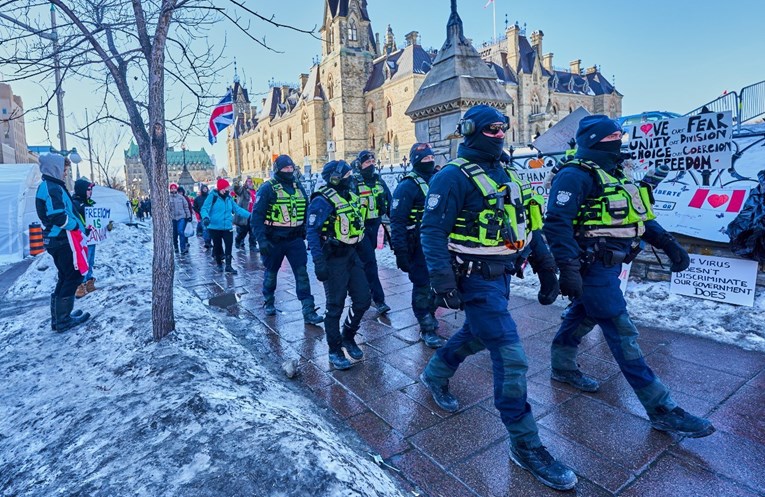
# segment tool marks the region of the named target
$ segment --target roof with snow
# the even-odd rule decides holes
[[[183,150],[176,150],[172,147],[168,147],[166,160],[168,166],[175,165],[181,166],[185,163],[189,166],[195,169],[211,169],[214,167],[209,155],[204,148],[197,150],[185,150],[185,156]],[[140,159],[139,148],[132,139],[128,149],[124,151],[124,158]]]

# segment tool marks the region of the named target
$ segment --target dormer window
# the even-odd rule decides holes
[[[348,41],[358,41],[358,34],[356,24],[354,20],[351,20],[348,27]]]

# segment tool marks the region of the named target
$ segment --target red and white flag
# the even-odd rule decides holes
[[[493,0],[488,0],[484,7],[485,8],[486,8],[495,1]]]
[[[739,212],[746,198],[747,190],[743,189],[729,190],[718,189],[714,190],[699,188],[689,202],[688,207],[700,209],[724,211],[730,213],[735,213]]]

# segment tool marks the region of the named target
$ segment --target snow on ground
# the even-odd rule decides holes
[[[0,320],[0,373],[5,387],[0,392],[0,491],[3,495],[26,496],[74,495],[188,496],[233,495],[284,496],[395,496],[402,495],[387,474],[350,445],[347,428],[332,426],[315,404],[287,388],[226,330],[214,313],[209,312],[197,298],[178,286],[175,292],[176,332],[156,344],[150,336],[151,231],[119,225],[96,255],[99,290],[77,302],[77,306],[98,315],[80,328],[57,334],[49,329],[49,293],[55,280],[55,269],[49,256],[39,257],[4,296],[19,306],[16,315]]]
[[[628,284],[625,298],[630,316],[638,328],[642,326],[666,329],[681,333],[705,337],[720,342],[735,345],[745,349],[765,352],[765,325],[762,320],[765,315],[765,291],[760,287],[756,288],[754,307],[739,306],[668,293],[670,282],[637,281],[631,279]],[[535,299],[539,288],[538,279],[527,266],[524,279],[514,278],[511,283],[511,295]],[[560,297],[553,305],[562,311],[569,302],[568,298]]]

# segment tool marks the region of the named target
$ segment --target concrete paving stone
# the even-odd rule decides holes
[[[584,352],[577,355],[577,363],[581,371],[594,378],[601,382],[609,379],[616,375],[621,375],[621,370],[613,358],[609,361],[596,356],[592,355],[587,352]]]
[[[765,371],[763,371],[758,374],[751,380],[746,384],[749,386],[761,388],[765,388]]]
[[[419,374],[423,371],[433,352],[422,344],[418,343],[384,355],[382,359],[394,367],[414,381],[417,381]],[[411,348],[415,349],[417,353],[412,353]]]
[[[417,449],[412,449],[401,454],[391,457],[391,464],[400,470],[415,486],[418,491],[418,495],[425,495],[429,497],[476,497],[477,494],[470,490],[461,482],[453,476],[445,472],[429,458]]]
[[[508,300],[508,307],[511,311],[521,307],[529,306],[532,302],[531,300],[511,294]],[[560,308],[556,314],[559,315],[560,313]]]
[[[334,378],[311,361],[306,361],[304,360],[300,362],[299,368],[300,374],[298,379],[312,390],[336,383]]]
[[[463,363],[449,383],[449,391],[460,401],[460,412],[493,397],[493,380],[491,374],[481,369]],[[404,392],[417,402],[443,417],[449,414],[438,407],[433,400],[429,390],[419,382],[418,374],[416,383],[405,388]]]
[[[376,320],[363,320],[361,326],[358,332],[363,335],[365,340],[369,341],[392,335],[396,330],[390,326]]]
[[[551,342],[558,328],[556,325],[552,325],[548,322],[540,320],[536,318],[528,316],[520,312],[516,312],[512,314],[513,319],[516,324],[518,335],[523,339],[534,336],[542,337],[549,342]]]
[[[664,348],[663,353],[682,360],[749,379],[765,369],[765,354],[746,350],[730,345],[717,343],[704,338],[689,336],[680,336]],[[715,357],[724,357],[726,360],[709,360]]]
[[[655,497],[678,496],[713,497],[754,497],[756,494],[736,483],[720,477],[715,474],[695,466],[688,465],[678,458],[671,455],[666,455],[639,477],[636,481],[619,495],[626,497]]]
[[[332,371],[332,375],[337,381],[345,386],[358,397],[367,402],[393,391],[398,390],[412,383],[414,381],[391,365],[378,357],[361,363],[346,371]]]
[[[536,382],[531,378],[527,378],[527,399],[532,408],[535,418],[539,419],[558,406],[563,404],[580,393],[576,390],[570,391],[558,388],[556,384],[551,386],[548,375],[547,382],[543,381]],[[489,406],[494,413],[499,417],[499,413],[493,405],[493,398],[491,398]]]
[[[369,408],[397,431],[407,437],[414,435],[440,421],[441,418],[413,400],[404,393],[400,391],[395,391],[385,395],[369,400],[368,403]]]
[[[406,347],[410,345],[410,344],[394,336],[387,335],[373,340],[365,340],[368,345],[381,353],[381,354],[386,355]]]
[[[397,329],[394,333],[393,337],[394,336],[408,344],[415,344],[420,342],[421,338],[420,333],[420,329],[418,325],[415,325],[404,328]]]
[[[398,284],[394,285],[390,285],[384,288],[384,292],[386,296],[389,295],[403,294],[410,295],[411,291],[411,283],[407,280],[403,280]]]
[[[197,285],[184,285],[185,289],[192,291],[196,296],[202,300],[206,300],[211,297],[219,295],[226,292],[219,284],[214,282],[206,281],[205,283]]]
[[[385,296],[385,302],[395,311],[409,309],[411,313],[411,292],[402,292],[404,293],[393,294]]]
[[[323,336],[321,337],[311,337],[291,343],[291,345],[300,355],[302,357],[309,360],[317,359],[321,356],[326,356],[328,353],[328,346]]]
[[[755,443],[748,439],[724,432],[719,431],[709,437],[699,438],[685,438],[678,445],[671,448],[670,452],[678,458],[688,463],[699,467],[707,471],[724,476],[761,495],[765,495],[765,471],[762,471],[765,458],[765,446]]]
[[[475,406],[443,420],[431,427],[409,438],[410,442],[425,454],[434,459],[439,465],[449,468],[494,443],[508,438],[507,432],[500,420],[489,414],[485,410]]]
[[[371,448],[372,452],[380,455],[386,460],[397,454],[407,451],[411,447],[404,437],[381,418],[373,412],[367,410],[346,420],[348,423]]]
[[[678,333],[663,329],[640,325],[635,324],[639,331],[640,337],[650,340],[662,343],[666,345],[683,335]],[[634,316],[632,319],[634,324]]]
[[[563,309],[556,306],[541,306],[538,302],[527,300],[527,305],[515,307],[510,311],[513,316],[517,314],[540,320],[549,324],[545,327],[555,326],[559,326],[561,322],[560,316]]]
[[[602,383],[598,392],[586,395],[594,399],[635,415],[647,419],[646,411],[623,375],[619,374]],[[711,400],[690,395],[677,391],[671,391],[672,399],[685,410],[695,415],[702,416],[707,416],[717,404]],[[573,387],[562,385],[562,387],[574,391]]]
[[[539,421],[538,424],[590,449],[594,452],[608,457],[615,463],[635,471],[654,461],[674,440],[669,436],[651,429],[648,420],[639,418],[584,396],[576,396],[567,402],[557,407]]]
[[[326,386],[320,387],[313,389],[315,395],[325,403],[330,408],[338,414],[341,418],[345,419],[359,414],[368,410],[365,404],[357,397],[340,384],[333,383]]]
[[[398,311],[393,311],[381,316],[376,317],[376,321],[399,330],[414,326],[418,324],[416,319],[411,311],[412,310],[402,310]]]
[[[542,371],[549,370],[550,364],[550,340],[536,336],[532,336],[521,341],[524,350],[527,357],[528,367],[527,376],[532,376]]]
[[[681,392],[717,403],[721,402],[733,393],[746,382],[744,378],[679,359],[673,357],[658,350],[647,359],[647,363],[661,380],[667,386],[674,392]]]
[[[747,385],[738,390],[735,394],[725,401],[720,408],[714,412],[710,418],[717,429],[738,435],[765,446],[765,391],[761,388]]]
[[[301,319],[296,321],[286,322],[281,322],[281,320],[275,320],[274,328],[277,333],[285,340],[292,343],[311,337],[314,338],[323,337],[324,333],[322,328],[318,326],[306,324],[303,322],[301,314]]]

